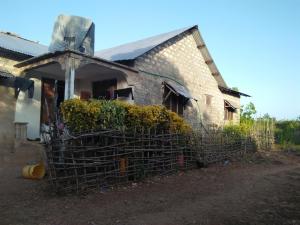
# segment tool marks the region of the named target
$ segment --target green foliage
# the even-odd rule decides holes
[[[296,119],[297,120],[290,120],[278,121],[276,122],[275,139],[278,144],[286,145],[287,144],[291,144],[300,145],[300,120]]]
[[[76,132],[81,131],[104,129],[139,129],[139,130],[157,127],[160,130],[170,130],[174,132],[185,133],[191,131],[191,127],[179,116],[175,113],[168,110],[165,107],[156,105],[142,106],[134,105],[119,101],[96,100],[84,101],[77,99],[71,99],[63,102],[61,106],[61,110],[64,120],[71,130]]]
[[[101,103],[99,102],[92,102],[82,101],[78,99],[69,99],[71,100],[64,101],[61,105],[61,112],[63,116],[64,120],[69,126],[72,130],[76,131],[76,132],[84,130],[92,130],[97,129],[98,125],[98,122],[100,114],[100,107]]]
[[[246,121],[254,121],[254,117],[257,111],[256,110],[255,106],[251,101],[248,105],[244,106],[241,107],[241,122]]]
[[[101,102],[100,113],[98,123],[100,128],[105,129],[112,128],[121,129],[125,128],[125,120],[126,112],[125,108],[113,101],[102,100]],[[96,102],[100,101],[94,100],[92,101]]]
[[[223,129],[222,133],[223,133],[224,136],[233,138],[234,139],[239,139],[246,136],[246,135],[241,126],[239,125],[226,125]]]

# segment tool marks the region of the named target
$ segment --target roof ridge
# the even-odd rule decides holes
[[[42,44],[38,41],[34,41],[23,37],[16,33],[8,31],[0,31],[0,33],[13,37],[14,37],[27,41],[37,44],[47,46],[43,44]]]
[[[48,51],[48,46],[38,43],[40,42],[35,42],[19,36],[16,34],[10,32],[6,32],[0,31],[0,47],[7,50],[14,52],[20,53],[24,55],[31,56],[36,56],[44,53]]]
[[[103,51],[119,47],[129,44],[135,43],[141,41],[153,38],[161,35],[165,35],[176,31],[183,30],[183,29],[186,30],[182,32],[186,32],[185,31],[197,26],[198,25],[192,25],[194,26],[190,26],[181,28],[166,32],[157,34],[155,35],[149,36],[151,37],[142,38],[137,40],[131,41],[118,45],[104,49],[98,50],[97,52]]]
[[[193,26],[186,27],[163,33],[142,39],[126,43],[97,51],[95,53],[96,56],[104,58],[112,61],[127,60],[134,59],[141,55],[142,55],[156,47],[173,38],[185,32],[194,28],[197,28],[197,24]]]

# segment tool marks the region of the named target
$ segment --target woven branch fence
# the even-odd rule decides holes
[[[218,162],[238,157],[242,157],[245,153],[256,150],[256,146],[254,142],[251,138],[230,138],[217,134],[203,135],[203,133],[197,132],[188,135],[158,132],[154,128],[149,130],[131,131],[105,130],[61,138],[52,138],[46,148],[49,179],[55,190],[59,192],[82,192],[91,189],[96,189],[101,190],[106,188],[124,183],[141,180],[147,177],[171,174],[181,170],[185,170],[195,168],[200,165]]]

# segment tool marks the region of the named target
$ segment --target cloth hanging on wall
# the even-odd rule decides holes
[[[15,97],[17,98],[19,94],[20,90],[21,91],[25,92],[28,91],[28,98],[33,98],[34,92],[34,81],[30,80],[26,78],[18,77],[16,77],[10,73],[5,71],[0,70],[0,85],[7,86],[5,87],[10,87],[15,89]]]
[[[34,92],[34,81],[24,78],[19,77],[15,77],[14,86],[15,90],[15,94],[16,98],[18,96],[20,91],[26,92],[28,89],[28,98],[33,98]]]

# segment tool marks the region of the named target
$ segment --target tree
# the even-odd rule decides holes
[[[245,106],[242,106],[241,109],[241,120],[252,120],[253,122],[254,118],[254,117],[257,111],[256,110],[255,105],[251,102]]]

